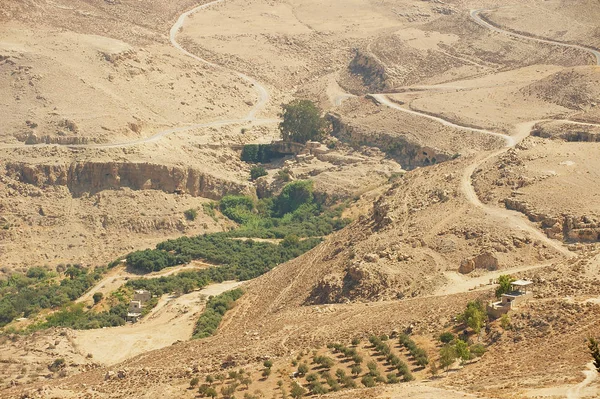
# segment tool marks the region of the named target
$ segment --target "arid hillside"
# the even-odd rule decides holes
[[[600,337],[600,230],[599,185],[600,105],[600,2],[588,0],[513,1],[439,0],[250,0],[187,1],[7,0],[0,7],[0,104],[0,323],[0,396],[8,398],[304,398],[547,398],[590,399],[600,397],[600,382],[587,346],[589,337]],[[322,108],[323,139],[318,142],[277,142],[283,105],[292,100],[311,100]],[[9,301],[40,289],[75,285],[86,276],[74,263],[97,274],[78,294],[54,307],[44,303],[33,309]],[[153,305],[131,324],[131,297],[148,294]],[[68,317],[112,317],[121,311],[121,323],[75,322]],[[496,313],[498,300],[509,300],[504,317]],[[239,285],[239,298],[220,297]],[[251,248],[240,257],[232,248]],[[10,307],[26,310],[6,316]],[[294,211],[281,210],[294,202]]]

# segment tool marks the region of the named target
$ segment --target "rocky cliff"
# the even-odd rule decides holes
[[[98,162],[75,162],[64,164],[31,164],[18,162],[4,164],[6,174],[22,182],[41,187],[52,185],[67,186],[74,195],[78,195],[126,187],[136,190],[159,190],[169,193],[186,193],[194,196],[212,199],[218,199],[227,194],[249,193],[250,189],[248,185],[241,183],[220,178],[200,170],[187,167],[168,166],[148,163]]]
[[[426,166],[446,161],[451,159],[451,155],[441,150],[434,148],[422,145],[408,137],[391,132],[379,131],[369,131],[362,126],[352,125],[346,121],[342,120],[340,116],[333,114],[329,114],[328,117],[332,124],[333,129],[332,135],[345,142],[353,146],[367,145],[368,146],[377,147],[402,165],[403,169],[409,170],[418,167]]]
[[[596,242],[600,241],[600,221],[597,216],[588,215],[580,216],[565,214],[553,216],[536,210],[532,205],[525,201],[514,198],[508,198],[504,201],[506,208],[520,212],[526,215],[531,221],[540,223],[544,231],[550,238],[557,239],[567,242]]]

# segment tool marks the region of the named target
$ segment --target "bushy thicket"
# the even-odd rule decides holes
[[[27,317],[43,309],[57,308],[63,306],[79,297],[99,280],[105,269],[96,269],[92,271],[69,265],[67,270],[70,277],[62,279],[59,284],[54,278],[56,274],[47,272],[40,268],[31,268],[26,275],[14,273],[6,280],[0,281],[0,327],[5,325],[17,318],[22,316]]]
[[[242,241],[229,238],[222,234],[206,234],[193,237],[183,237],[163,242],[157,245],[156,249],[135,252],[127,256],[128,263],[137,269],[145,271],[155,271],[170,266],[186,263],[194,259],[202,259],[209,262],[230,266],[218,268],[212,272],[232,279],[245,280],[261,275],[276,265],[287,261],[298,256],[311,249],[319,243],[320,239],[309,239],[292,243],[287,240],[279,244],[249,240]]]
[[[124,325],[126,321],[128,307],[127,303],[120,303],[106,311],[100,312],[84,311],[84,304],[76,304],[63,309],[47,317],[45,322],[38,326],[38,328],[65,327],[76,329],[94,329],[106,327],[110,327]]]
[[[220,203],[220,209],[224,215],[241,224],[240,228],[228,233],[227,236],[240,237],[269,238],[283,238],[289,235],[294,235],[300,237],[310,237],[327,235],[342,228],[348,224],[349,220],[340,218],[344,207],[328,209],[323,209],[323,205],[315,197],[311,181],[296,181],[286,185],[279,196],[272,198],[261,199],[255,204],[251,197],[235,196],[225,196]]]
[[[193,335],[193,338],[204,338],[213,335],[217,329],[223,317],[228,310],[232,308],[235,301],[243,295],[243,291],[240,289],[235,289],[210,298],[208,302],[205,310],[200,317],[196,324]]]

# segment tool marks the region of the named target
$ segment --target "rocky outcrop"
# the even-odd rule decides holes
[[[74,195],[78,195],[128,187],[134,190],[159,190],[169,193],[184,193],[199,197],[218,199],[227,194],[248,193],[250,189],[247,185],[223,179],[199,170],[187,167],[169,166],[147,163],[95,162],[75,162],[68,164],[43,164],[9,163],[5,165],[6,174],[22,182],[40,187],[56,185],[67,186]]]
[[[532,135],[538,137],[554,139],[561,139],[570,142],[600,142],[600,127],[591,125],[583,125],[558,122],[550,122],[548,123],[538,123],[532,131]]]
[[[590,215],[578,216],[566,214],[555,216],[537,211],[532,205],[525,201],[514,198],[508,198],[504,201],[507,209],[515,210],[524,214],[532,221],[540,223],[541,227],[549,238],[556,239],[567,242],[596,242],[600,241],[600,218]]]
[[[498,269],[498,259],[493,253],[489,252],[484,252],[474,257],[462,261],[458,271],[463,274],[467,274],[470,273],[476,269],[483,269],[491,271]]]
[[[357,49],[355,49],[355,55],[349,65],[349,69],[352,74],[359,75],[361,78],[364,86],[371,92],[382,92],[389,89],[387,82],[387,76],[384,65],[372,55]]]
[[[371,261],[361,262],[356,261],[346,267],[343,275],[335,273],[327,275],[316,284],[308,298],[306,303],[313,304],[336,303],[367,300],[372,301],[388,294],[388,290],[395,285],[390,276],[379,271],[370,265]]]
[[[385,197],[381,196],[373,205],[373,221],[374,219],[376,229],[380,229],[392,223],[393,219],[391,215],[389,215],[391,208],[390,204],[386,201]]]
[[[446,161],[451,159],[451,155],[443,151],[430,147],[421,145],[405,136],[394,133],[368,131],[359,126],[354,126],[342,120],[340,116],[331,113],[327,115],[333,127],[332,135],[342,141],[354,146],[369,146],[378,148],[401,164],[403,169],[409,170],[418,167],[422,167]]]

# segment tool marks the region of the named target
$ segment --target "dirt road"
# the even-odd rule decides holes
[[[127,271],[125,266],[118,266],[109,271],[96,285],[75,301],[77,303],[87,302],[91,304],[93,302],[93,298],[94,293],[98,292],[102,293],[105,297],[112,292],[116,290],[126,283],[129,279],[140,278],[149,278],[149,279],[162,277],[185,271],[203,269],[211,266],[211,265],[198,261],[194,261],[186,265],[171,267],[157,272],[141,275]]]
[[[119,327],[90,330],[74,331],[72,341],[76,350],[84,356],[91,353],[94,361],[104,365],[113,365],[142,353],[168,346],[179,340],[184,341],[190,339],[196,322],[205,305],[205,297],[217,295],[239,286],[241,282],[223,282],[225,283],[211,285],[201,290],[177,297],[169,295],[163,296],[151,313],[137,323]]]
[[[116,148],[133,146],[148,143],[155,142],[171,134],[180,133],[202,128],[226,126],[229,125],[246,125],[250,124],[259,125],[280,123],[278,119],[257,119],[256,115],[264,109],[269,102],[270,98],[268,90],[256,80],[240,72],[232,70],[210,62],[191,53],[181,46],[177,41],[177,34],[181,31],[186,20],[189,16],[199,11],[218,4],[225,0],[217,0],[204,4],[182,14],[178,19],[171,29],[169,37],[172,45],[182,53],[198,61],[216,69],[234,74],[247,82],[253,87],[257,94],[258,99],[246,117],[237,119],[228,119],[201,123],[167,129],[150,136],[134,140],[112,143],[96,144],[64,145],[70,148]],[[22,143],[20,144],[10,144],[0,146],[3,149],[8,149],[28,147],[36,147],[55,146],[59,144],[49,144],[27,145]]]
[[[481,13],[487,11],[491,11],[494,9],[478,9],[470,11],[470,17],[479,25],[496,32],[514,37],[520,38],[541,43],[576,49],[588,52],[594,55],[596,59],[596,64],[600,66],[600,51],[588,47],[560,42],[548,39],[543,39],[528,35],[505,30],[485,20],[481,17]]]

